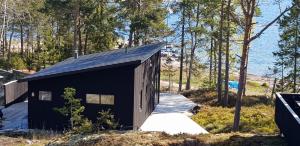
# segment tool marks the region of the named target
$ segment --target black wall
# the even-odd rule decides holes
[[[160,52],[158,52],[152,56],[140,65],[139,66],[135,68],[134,89],[134,110],[133,125],[133,129],[136,130],[140,128],[144,122],[153,111],[155,109],[155,105],[158,104],[159,100],[159,96],[160,68]],[[142,103],[142,107],[140,106]]]
[[[76,98],[82,98],[82,103],[85,107],[84,115],[90,120],[95,121],[98,115],[98,112],[102,110],[112,109],[115,116],[119,121],[119,123],[132,129],[133,123],[133,113],[134,81],[134,69],[137,65],[131,65],[129,66],[119,67],[96,71],[92,71],[84,73],[78,73],[76,74],[37,80],[28,82],[29,91],[28,89],[29,101],[28,111],[29,113],[29,128],[48,129],[62,130],[67,127],[67,122],[65,118],[58,113],[53,110],[54,107],[59,107],[63,106],[64,102],[63,98],[60,96],[63,94],[64,88],[69,87],[75,88],[77,92]],[[104,105],[90,104],[86,103],[85,98],[87,93],[93,94],[113,94],[115,97],[115,105],[112,106],[108,105]],[[38,101],[38,91],[52,91],[52,101]],[[34,93],[34,97],[31,97],[33,91]]]

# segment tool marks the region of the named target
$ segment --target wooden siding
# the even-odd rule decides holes
[[[51,129],[62,130],[68,126],[67,120],[58,113],[53,110],[53,108],[63,106],[64,102],[63,98],[61,96],[63,93],[64,88],[69,87],[75,88],[77,92],[76,97],[81,98],[82,104],[85,107],[84,116],[91,120],[95,123],[99,111],[104,110],[111,109],[119,123],[127,129],[132,129],[133,121],[133,89],[134,85],[133,80],[134,72],[133,72],[136,65],[132,66],[113,68],[103,70],[88,72],[58,77],[55,77],[47,79],[42,79],[34,81],[29,81],[29,104],[28,108],[29,116],[29,128],[47,129]],[[86,103],[86,94],[103,94],[114,95],[115,97],[114,105],[106,105],[90,104]],[[52,101],[42,101],[38,100],[38,91],[52,91]],[[32,97],[32,92],[34,92],[34,96]]]
[[[133,129],[136,130],[141,126],[154,109],[156,105],[159,101],[159,94],[160,62],[160,52],[158,52],[151,57],[143,63],[134,69],[134,103]],[[142,106],[139,105],[142,104]]]
[[[28,86],[27,82],[17,82],[17,80],[15,80],[10,82],[9,82],[3,85],[4,90],[4,94],[5,106],[7,106],[13,103],[19,99],[27,95],[28,87]]]

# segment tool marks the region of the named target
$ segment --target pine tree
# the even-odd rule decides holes
[[[286,81],[293,81],[286,84],[290,85],[291,86],[287,86],[287,90],[291,90],[293,93],[298,92],[297,89],[297,85],[299,73],[299,56],[300,36],[300,9],[298,5],[298,7],[294,7],[289,13],[280,19],[278,23],[279,23],[280,27],[279,26],[280,32],[280,40],[278,44],[280,48],[280,50],[276,52],[274,52],[275,57],[277,57],[277,61],[276,64],[280,66],[281,66],[282,73],[281,86],[283,87],[284,80],[285,80],[283,76],[283,70],[287,71]],[[293,0],[293,4],[299,3],[299,1],[295,0]]]
[[[86,121],[85,120],[82,114],[84,112],[85,108],[85,107],[81,105],[80,100],[81,99],[75,98],[76,92],[77,91],[73,88],[69,88],[69,87],[64,89],[64,93],[62,97],[64,98],[65,102],[64,106],[60,108],[54,108],[54,110],[58,112],[64,116],[68,118],[70,123],[71,129],[75,130],[75,128],[82,126],[82,122]]]

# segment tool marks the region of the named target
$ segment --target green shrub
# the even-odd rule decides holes
[[[103,130],[116,129],[117,128],[119,124],[118,123],[115,119],[113,114],[112,113],[110,109],[109,109],[106,111],[102,110],[102,111],[98,113],[99,115],[97,119],[96,128],[96,130],[101,131],[99,130]]]
[[[261,86],[265,87],[269,87],[269,85],[268,84],[264,82]]]
[[[12,55],[11,62],[11,68],[19,70],[24,69],[26,68],[26,64],[22,58],[18,55],[14,55],[13,57]]]
[[[93,125],[91,121],[86,118],[82,119],[80,126],[74,128],[73,131],[75,131],[77,133],[89,133],[93,131]]]

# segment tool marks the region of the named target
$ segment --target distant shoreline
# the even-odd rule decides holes
[[[248,75],[247,73],[247,81],[254,81],[260,83],[260,84],[267,83],[270,85],[273,85],[274,81],[274,78],[270,77],[266,77],[259,75],[257,75],[249,73]],[[237,80],[238,82],[239,76],[239,75],[236,71],[235,73],[233,73],[235,80]]]

